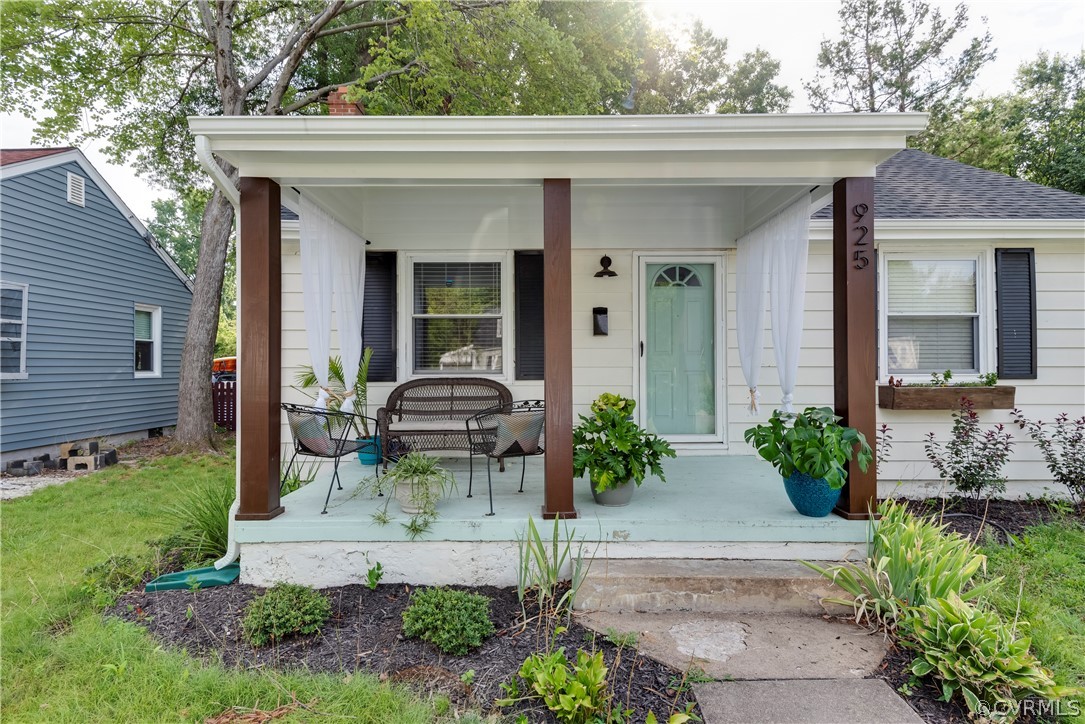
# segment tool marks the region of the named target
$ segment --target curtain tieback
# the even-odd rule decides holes
[[[760,397],[760,393],[756,387],[749,388],[749,403],[748,410],[752,413],[757,413],[759,410],[758,401]]]

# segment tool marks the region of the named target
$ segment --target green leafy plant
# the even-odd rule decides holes
[[[293,465],[290,465],[290,455],[283,455],[281,459],[280,473],[281,489],[281,494],[285,495],[301,488],[315,480],[321,468],[321,460],[313,459],[303,462],[299,459],[295,459]]]
[[[864,620],[887,630],[893,629],[909,608],[953,595],[969,600],[977,599],[998,584],[998,579],[973,585],[972,579],[985,570],[986,559],[969,540],[959,535],[946,532],[946,527],[908,514],[905,503],[886,499],[877,509],[880,519],[872,532],[869,558],[862,564],[849,563],[824,568],[808,562],[802,562],[850,594],[851,599],[827,598],[826,602],[853,607],[857,622]]]
[[[906,383],[902,380],[891,376],[889,380],[889,385],[899,387],[903,386],[912,387],[988,387],[995,386],[998,381],[997,373],[991,372],[979,375],[978,379],[969,381],[953,381],[953,371],[948,369],[943,372],[932,372],[930,381],[924,382],[912,382]]]
[[[621,713],[610,708],[611,694],[607,685],[607,671],[602,652],[589,653],[578,649],[575,662],[571,666],[562,647],[547,654],[533,654],[525,659],[517,675],[526,684],[527,692],[522,695],[519,683],[515,681],[502,686],[508,697],[497,701],[498,706],[508,706],[522,699],[541,699],[558,721],[570,724],[587,724],[597,722],[622,721]]]
[[[242,622],[242,631],[246,639],[254,646],[259,647],[279,641],[288,636],[317,633],[331,614],[331,604],[325,595],[311,588],[297,584],[281,583],[274,586],[250,602]]]
[[[605,640],[616,646],[626,648],[636,648],[638,637],[637,633],[633,631],[623,632],[613,627],[608,627],[605,632]]]
[[[1001,473],[1012,449],[1013,440],[1002,424],[997,424],[991,429],[981,432],[978,415],[971,400],[962,396],[959,408],[953,415],[953,424],[949,440],[944,446],[937,441],[933,432],[929,433],[925,444],[926,455],[941,478],[950,482],[957,491],[979,498],[986,490],[988,495],[1006,490],[1006,477]]]
[[[442,587],[416,589],[412,594],[410,603],[402,615],[404,634],[410,638],[419,638],[432,644],[445,653],[461,655],[482,645],[483,641],[495,631],[489,615],[489,600],[486,596]]]
[[[581,477],[587,472],[594,490],[599,493],[630,481],[640,486],[649,472],[665,482],[661,461],[664,457],[673,458],[677,455],[665,440],[646,431],[630,419],[630,413],[635,406],[633,401],[619,396],[603,394],[592,405],[593,415],[589,417],[582,415],[573,431],[573,461],[574,475]]]
[[[911,610],[906,621],[907,634],[903,644],[919,652],[909,668],[913,674],[921,677],[932,675],[940,681],[944,700],[948,701],[959,691],[973,716],[1012,721],[1016,716],[1019,701],[1031,695],[1054,700],[1079,693],[1074,689],[1057,685],[1050,671],[1044,668],[1029,650],[1030,638],[1017,636],[1016,628],[1028,626],[1023,621],[1012,625],[1001,620],[997,613],[975,607],[950,592],[949,597],[933,599]]]
[[[122,595],[134,589],[141,584],[148,569],[146,564],[130,556],[122,555],[115,555],[102,562],[88,568],[83,572],[83,581],[80,587],[82,593],[91,599],[94,606],[102,608],[112,605]]]
[[[1066,486],[1072,498],[1080,502],[1085,502],[1085,416],[1072,420],[1066,412],[1057,415],[1053,425],[1038,421],[1028,420],[1020,409],[1014,409],[1012,413],[1013,420],[1022,430],[1026,430],[1041,451],[1048,469],[1056,482]]]
[[[441,499],[450,495],[456,488],[454,475],[441,466],[438,459],[414,450],[400,458],[391,470],[382,476],[371,476],[362,481],[359,489],[381,492],[391,486],[403,509],[410,517],[403,527],[412,541],[427,533],[432,523],[439,515],[437,505]],[[384,499],[384,505],[372,515],[373,521],[381,525],[387,524],[392,519],[388,511],[391,500],[389,496]]]
[[[369,567],[366,574],[366,586],[374,591],[379,584],[383,576],[383,565],[378,561]]]
[[[326,390],[329,396],[329,409],[339,410],[349,394],[354,397],[354,409],[361,417],[354,418],[355,431],[360,437],[371,438],[368,422],[365,417],[368,406],[368,372],[374,349],[365,346],[361,357],[358,372],[353,384],[349,386],[346,384],[342,359],[337,355],[329,358],[328,386]],[[303,365],[295,377],[295,384],[302,389],[310,392],[320,387],[319,382],[311,365]]]
[[[873,454],[863,434],[852,428],[838,424],[841,419],[828,407],[809,407],[800,413],[787,413],[776,410],[767,422],[748,429],[744,433],[745,441],[753,445],[761,457],[771,463],[785,479],[797,472],[818,479],[824,479],[833,490],[842,488],[846,481],[847,473],[843,465],[854,458],[861,470],[865,471],[872,460]]]
[[[177,539],[187,561],[201,562],[226,555],[228,543],[229,512],[235,498],[235,488],[231,477],[210,480],[179,492],[180,502],[166,510],[167,514],[178,526]]]
[[[532,517],[529,516],[524,535],[516,534],[519,556],[517,588],[518,597],[522,605],[529,590],[534,591],[541,610],[556,614],[568,611],[587,572],[582,544],[573,552],[573,540],[575,529],[571,532],[567,530],[564,539],[560,535],[559,520],[555,517],[551,539],[548,544],[537,529]],[[557,596],[563,577],[562,572],[567,563],[570,567],[570,586],[561,596]]]

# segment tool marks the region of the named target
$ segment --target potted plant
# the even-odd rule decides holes
[[[788,497],[799,513],[812,517],[823,517],[829,514],[838,501],[847,476],[844,463],[853,459],[864,472],[874,456],[863,435],[853,428],[839,425],[840,418],[828,407],[808,407],[800,413],[784,413],[775,410],[767,422],[745,430],[744,439],[754,446],[761,457],[773,464],[783,478]]]
[[[357,375],[353,385],[348,388],[345,381],[342,360],[337,356],[329,358],[329,385],[326,389],[330,399],[329,404],[332,409],[339,409],[346,398],[348,392],[353,392],[354,410],[359,414],[354,423],[357,442],[364,444],[358,451],[358,461],[364,465],[375,465],[381,461],[381,448],[379,435],[376,430],[371,431],[367,417],[368,400],[367,391],[368,370],[374,350],[369,347],[364,347]],[[296,376],[296,384],[303,389],[310,390],[320,387],[312,366],[304,365]]]
[[[574,474],[578,477],[588,474],[593,496],[598,504],[609,506],[623,506],[629,503],[635,488],[641,484],[649,472],[666,482],[660,460],[665,457],[676,457],[675,452],[665,440],[644,430],[633,421],[632,414],[636,404],[634,400],[607,393],[599,397],[592,405],[593,416],[589,417],[581,415],[579,424],[573,430],[573,460]]]
[[[391,521],[387,508],[392,496],[396,499],[402,511],[411,517],[404,527],[412,540],[425,533],[438,514],[436,505],[440,499],[449,495],[457,488],[453,474],[441,466],[437,458],[416,451],[405,454],[384,476],[372,476],[364,481],[362,486],[382,492],[391,484],[393,495],[386,498],[383,508],[374,514],[374,520],[382,525]]]

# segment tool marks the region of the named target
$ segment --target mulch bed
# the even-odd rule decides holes
[[[254,649],[242,639],[240,622],[249,601],[263,589],[237,584],[195,591],[133,592],[123,597],[109,613],[146,627],[157,640],[200,657],[221,659],[225,665],[243,668],[303,669],[314,672],[366,671],[410,686],[422,693],[446,695],[457,709],[475,707],[494,712],[493,702],[504,695],[499,685],[512,677],[529,654],[546,651],[548,643],[529,601],[527,626],[514,589],[487,587],[466,589],[491,597],[490,615],[497,631],[480,649],[465,656],[450,656],[423,642],[402,637],[401,615],[409,601],[411,586],[387,584],[372,590],[360,584],[323,590],[332,601],[333,615],[320,635],[288,639],[263,649]],[[573,656],[578,648],[602,650],[611,674],[610,682],[616,708],[633,710],[630,721],[642,722],[651,710],[660,720],[696,701],[687,687],[681,685],[683,673],[600,638],[574,620],[555,642]],[[1028,526],[1069,518],[1085,523],[1085,505],[1055,504],[1042,500],[1005,500],[977,501],[967,497],[907,501],[911,513],[943,520],[951,530],[984,542],[1007,542],[1007,533],[1019,537]],[[903,697],[924,720],[932,724],[963,724],[969,721],[966,709],[958,699],[942,703],[940,687],[929,681],[913,683],[908,669],[913,652],[894,646],[874,676],[885,680],[894,690],[911,692]],[[524,704],[503,711],[526,714],[531,723],[556,721],[540,703]],[[460,678],[472,669],[475,673],[470,685]],[[1017,720],[1028,723],[1035,719],[1023,716]]]
[[[933,498],[907,501],[909,512],[915,515],[940,520],[951,530],[981,543],[994,542],[1006,544],[1010,535],[1020,537],[1028,527],[1069,518],[1085,523],[1085,503],[1075,504],[1065,500],[1055,503],[1044,499],[992,500],[954,496],[945,498]]]
[[[290,638],[266,648],[254,649],[242,639],[240,623],[247,603],[263,589],[245,585],[231,585],[195,591],[132,592],[122,597],[109,613],[141,625],[163,643],[205,658],[220,657],[226,666],[244,668],[304,669],[311,672],[368,671],[390,681],[403,683],[425,694],[444,694],[458,710],[475,706],[491,712],[495,699],[504,696],[499,684],[508,681],[529,654],[547,650],[547,638],[536,621],[525,625],[515,589],[488,587],[466,589],[489,596],[491,618],[497,631],[480,649],[464,656],[451,656],[422,641],[403,638],[400,617],[409,601],[411,586],[382,584],[372,590],[359,584],[323,590],[331,598],[333,615],[319,635]],[[606,641],[574,621],[555,641],[572,658],[578,648],[602,650],[609,669],[615,708],[634,710],[629,721],[642,722],[651,711],[663,722],[671,712],[696,702],[688,688],[680,686],[683,673]],[[530,722],[556,721],[540,702],[522,704],[504,711],[526,714]],[[469,686],[460,678],[472,669],[475,673]],[[537,612],[528,607],[529,619]]]

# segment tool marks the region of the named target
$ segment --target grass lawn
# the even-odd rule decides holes
[[[0,703],[4,721],[201,721],[230,707],[272,709],[296,699],[303,704],[281,721],[303,721],[332,715],[363,722],[425,722],[440,717],[443,702],[425,703],[405,691],[378,683],[374,677],[358,675],[337,676],[233,671],[160,648],[142,630],[130,624],[104,619],[80,589],[84,570],[114,555],[144,555],[147,540],[171,534],[175,525],[163,513],[186,486],[216,479],[228,482],[234,474],[233,456],[175,456],[153,458],[134,468],[118,466],[0,504],[0,550],[3,571],[0,601],[2,660]]]
[[[983,551],[989,558],[988,569],[989,575],[1005,577],[991,600],[1006,620],[1013,620],[1020,604],[1020,617],[1031,622],[1032,649],[1046,667],[1052,668],[1060,684],[1085,688],[1085,525],[1070,522],[1032,527],[1016,546],[989,545]],[[1077,697],[1080,714],[1058,720],[1085,724],[1085,697]]]

